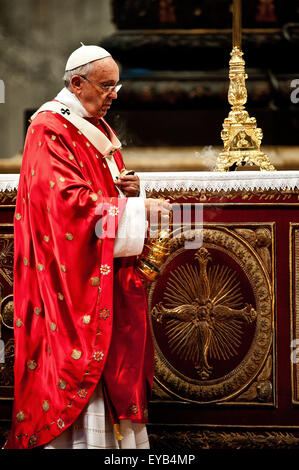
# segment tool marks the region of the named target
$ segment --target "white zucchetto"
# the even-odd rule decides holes
[[[88,63],[111,56],[109,52],[103,48],[95,45],[91,45],[85,46],[81,42],[82,46],[74,51],[69,57],[66,64],[65,71],[69,71],[76,68],[87,64]]]

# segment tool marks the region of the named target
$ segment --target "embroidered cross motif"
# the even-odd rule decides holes
[[[64,114],[70,115],[70,110],[67,108],[61,108],[61,112],[64,116]]]

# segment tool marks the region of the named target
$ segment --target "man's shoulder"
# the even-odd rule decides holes
[[[61,115],[55,112],[48,110],[43,110],[37,114],[31,122],[30,128],[46,132],[47,131],[53,131],[61,133],[65,131],[65,125],[64,127],[65,119]]]

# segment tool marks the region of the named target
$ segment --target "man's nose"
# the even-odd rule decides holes
[[[109,93],[109,97],[112,99],[117,99],[118,95],[119,94],[115,91],[117,90],[114,90]]]

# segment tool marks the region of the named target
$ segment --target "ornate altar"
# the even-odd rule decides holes
[[[153,448],[181,450],[243,448],[299,448],[299,434],[298,330],[299,230],[299,172],[246,172],[232,173],[143,173],[141,177],[148,196],[168,198],[174,205],[176,214],[169,231],[168,254],[159,265],[159,273],[152,282],[146,282],[150,316],[155,345],[156,372],[154,389],[150,409],[149,431]],[[149,250],[153,243],[150,239],[147,244]]]

